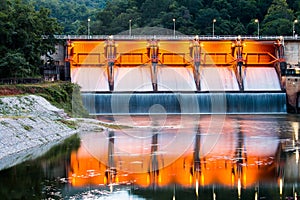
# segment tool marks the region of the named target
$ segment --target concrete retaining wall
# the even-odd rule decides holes
[[[289,63],[293,65],[298,63],[300,60],[300,42],[296,41],[289,41],[285,42],[285,54],[287,63]]]

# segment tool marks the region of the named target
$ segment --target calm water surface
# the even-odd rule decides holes
[[[0,171],[0,191],[1,199],[209,199],[252,199],[295,199],[300,198],[299,137],[300,121],[299,115],[203,115],[199,116],[187,115],[153,116],[101,116],[99,120],[120,125],[116,131],[90,132],[77,135],[68,139],[61,144],[52,148],[47,154],[35,160],[31,160],[11,168]]]

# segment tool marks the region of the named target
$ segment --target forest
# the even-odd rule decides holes
[[[27,0],[34,4],[37,9],[45,7],[51,10],[51,16],[57,19],[63,28],[63,34],[87,34],[87,20],[90,19],[90,28],[91,34],[98,35],[102,35],[118,34],[129,29],[129,20],[132,29],[148,27],[160,27],[169,29],[173,29],[173,19],[176,19],[176,30],[187,35],[212,35],[213,20],[215,19],[215,34],[220,35],[256,35],[258,30],[257,27],[259,22],[260,30],[261,35],[292,35],[292,27],[295,25],[296,34],[300,29],[300,25],[293,24],[300,14],[300,0],[72,0],[68,1],[64,0]],[[132,34],[145,34],[133,30]]]
[[[295,34],[300,33],[300,24],[297,20],[300,15],[300,0],[294,0],[67,0],[0,0],[0,54],[0,78],[13,77],[33,77],[39,75],[39,68],[41,64],[40,56],[53,52],[56,41],[54,35],[60,34],[71,35],[87,35],[89,26],[90,34],[95,35],[127,34],[130,26],[133,34],[153,34],[145,27],[154,27],[172,29],[176,22],[176,31],[188,35],[211,35],[213,25],[215,35],[257,35],[259,26],[260,35],[279,35],[292,36],[294,27]]]

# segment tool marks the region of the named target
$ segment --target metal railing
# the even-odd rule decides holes
[[[113,35],[113,39],[118,40],[147,40],[155,38],[155,39],[162,40],[193,40],[195,37],[195,35],[175,35],[177,36],[169,35],[117,35]],[[57,39],[64,40],[69,40],[67,39],[74,40],[104,40],[108,39],[110,35],[55,35],[53,36]],[[237,35],[214,35],[216,36],[208,35],[201,35],[197,37],[200,39],[198,40],[235,40],[237,37]],[[244,35],[240,38],[247,40],[275,40],[280,38],[282,36],[262,36]],[[283,36],[284,40],[300,40],[300,37],[294,36]],[[47,39],[47,36],[42,37]]]

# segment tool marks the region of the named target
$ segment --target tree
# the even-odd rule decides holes
[[[281,18],[265,23],[263,27],[262,32],[265,35],[292,35],[292,23],[290,20],[282,18]]]
[[[262,26],[261,33],[267,35],[291,35],[292,33],[292,25],[294,17],[293,12],[290,8],[289,10],[286,0],[273,0],[272,4],[271,4],[265,17],[262,23]]]
[[[243,24],[239,19],[238,17],[237,20],[235,22],[231,23],[230,23],[232,27],[231,34],[236,35],[243,35],[247,34],[246,28],[245,28]]]
[[[212,4],[212,8],[213,8],[219,11],[220,15],[220,17],[224,19],[228,19],[229,20],[231,18],[230,13],[231,11],[232,13],[233,7],[230,3],[229,4],[227,0],[214,0]]]
[[[257,16],[256,18],[261,19],[263,19],[266,14],[268,9],[270,6],[272,2],[272,0],[256,0]]]
[[[161,12],[168,12],[169,5],[173,3],[172,2],[171,0],[145,0],[145,1],[142,5],[141,10],[142,16],[144,23],[143,25],[146,25],[159,26],[159,24],[155,24],[154,25],[153,20],[155,20]]]
[[[234,26],[233,25],[230,21],[225,19],[225,20],[221,18],[217,19],[218,24],[217,25],[216,27],[215,25],[215,34],[218,35],[232,35],[233,33]],[[238,34],[240,34],[239,32]]]
[[[16,77],[33,76],[37,75],[39,66],[41,62],[40,56],[55,51],[54,46],[56,41],[53,35],[60,33],[60,28],[55,19],[49,17],[50,13],[49,9],[40,9],[39,11],[35,11],[33,5],[27,4],[20,0],[7,0],[7,5],[6,9],[0,11],[0,22],[2,28],[0,32],[0,52],[2,56],[0,59],[0,73],[2,77]],[[47,38],[43,38],[44,35]]]
[[[122,33],[126,34],[130,19],[132,28],[147,27],[155,27],[172,28],[173,24],[171,19],[176,18],[176,30],[186,34],[211,34],[212,30],[212,19],[216,18],[216,34],[229,34],[231,35],[236,33],[255,34],[256,30],[254,20],[259,19],[262,34],[291,34],[292,21],[297,18],[293,17],[294,12],[300,19],[300,0],[172,0],[89,0],[21,0],[27,3],[31,1],[35,9],[40,11],[43,6],[51,10],[50,16],[57,18],[57,21],[64,27],[63,33],[67,35],[72,34],[87,34],[87,18],[91,19],[90,26],[91,34],[117,34]],[[0,0],[1,10],[5,10],[13,0]],[[9,23],[4,29],[10,28]],[[300,27],[296,26],[297,32]],[[0,13],[0,19],[3,17]]]
[[[28,76],[26,75],[30,74],[30,65],[27,60],[26,62],[25,56],[22,52],[14,51],[8,51],[5,55],[4,57],[1,57],[0,62],[0,70],[1,74],[0,76],[1,78],[5,78],[10,77],[10,78],[23,77],[21,78]]]
[[[240,22],[245,24],[250,22],[253,19],[255,19],[258,13],[258,8],[256,6],[256,1],[254,0],[239,0],[238,3],[237,7],[236,5],[237,10],[234,12],[238,15],[234,18],[239,18]]]
[[[32,3],[35,7],[36,10],[40,10],[40,8],[48,8],[51,12],[51,17],[56,18],[59,23],[63,26],[63,30],[64,34],[82,34],[83,29],[82,24],[86,23],[88,18],[92,18],[95,17],[96,13],[105,8],[107,0],[68,0],[70,1],[62,0],[23,0],[26,2]],[[81,23],[77,23],[78,20]]]
[[[212,35],[212,27],[213,19],[217,19],[217,21],[215,24],[215,30],[217,30],[217,25],[221,24],[220,23],[219,21],[220,17],[219,17],[220,15],[217,9],[208,8],[207,9],[203,9],[199,10],[199,13],[195,21],[196,28],[199,30],[199,34],[207,35],[208,34]],[[220,34],[220,32],[216,31],[215,32],[216,34]]]
[[[202,0],[179,0],[181,1],[177,1],[179,5],[183,6],[184,7],[188,10],[190,14],[192,19],[196,19],[195,18],[197,15],[200,9],[204,7],[203,6]]]

